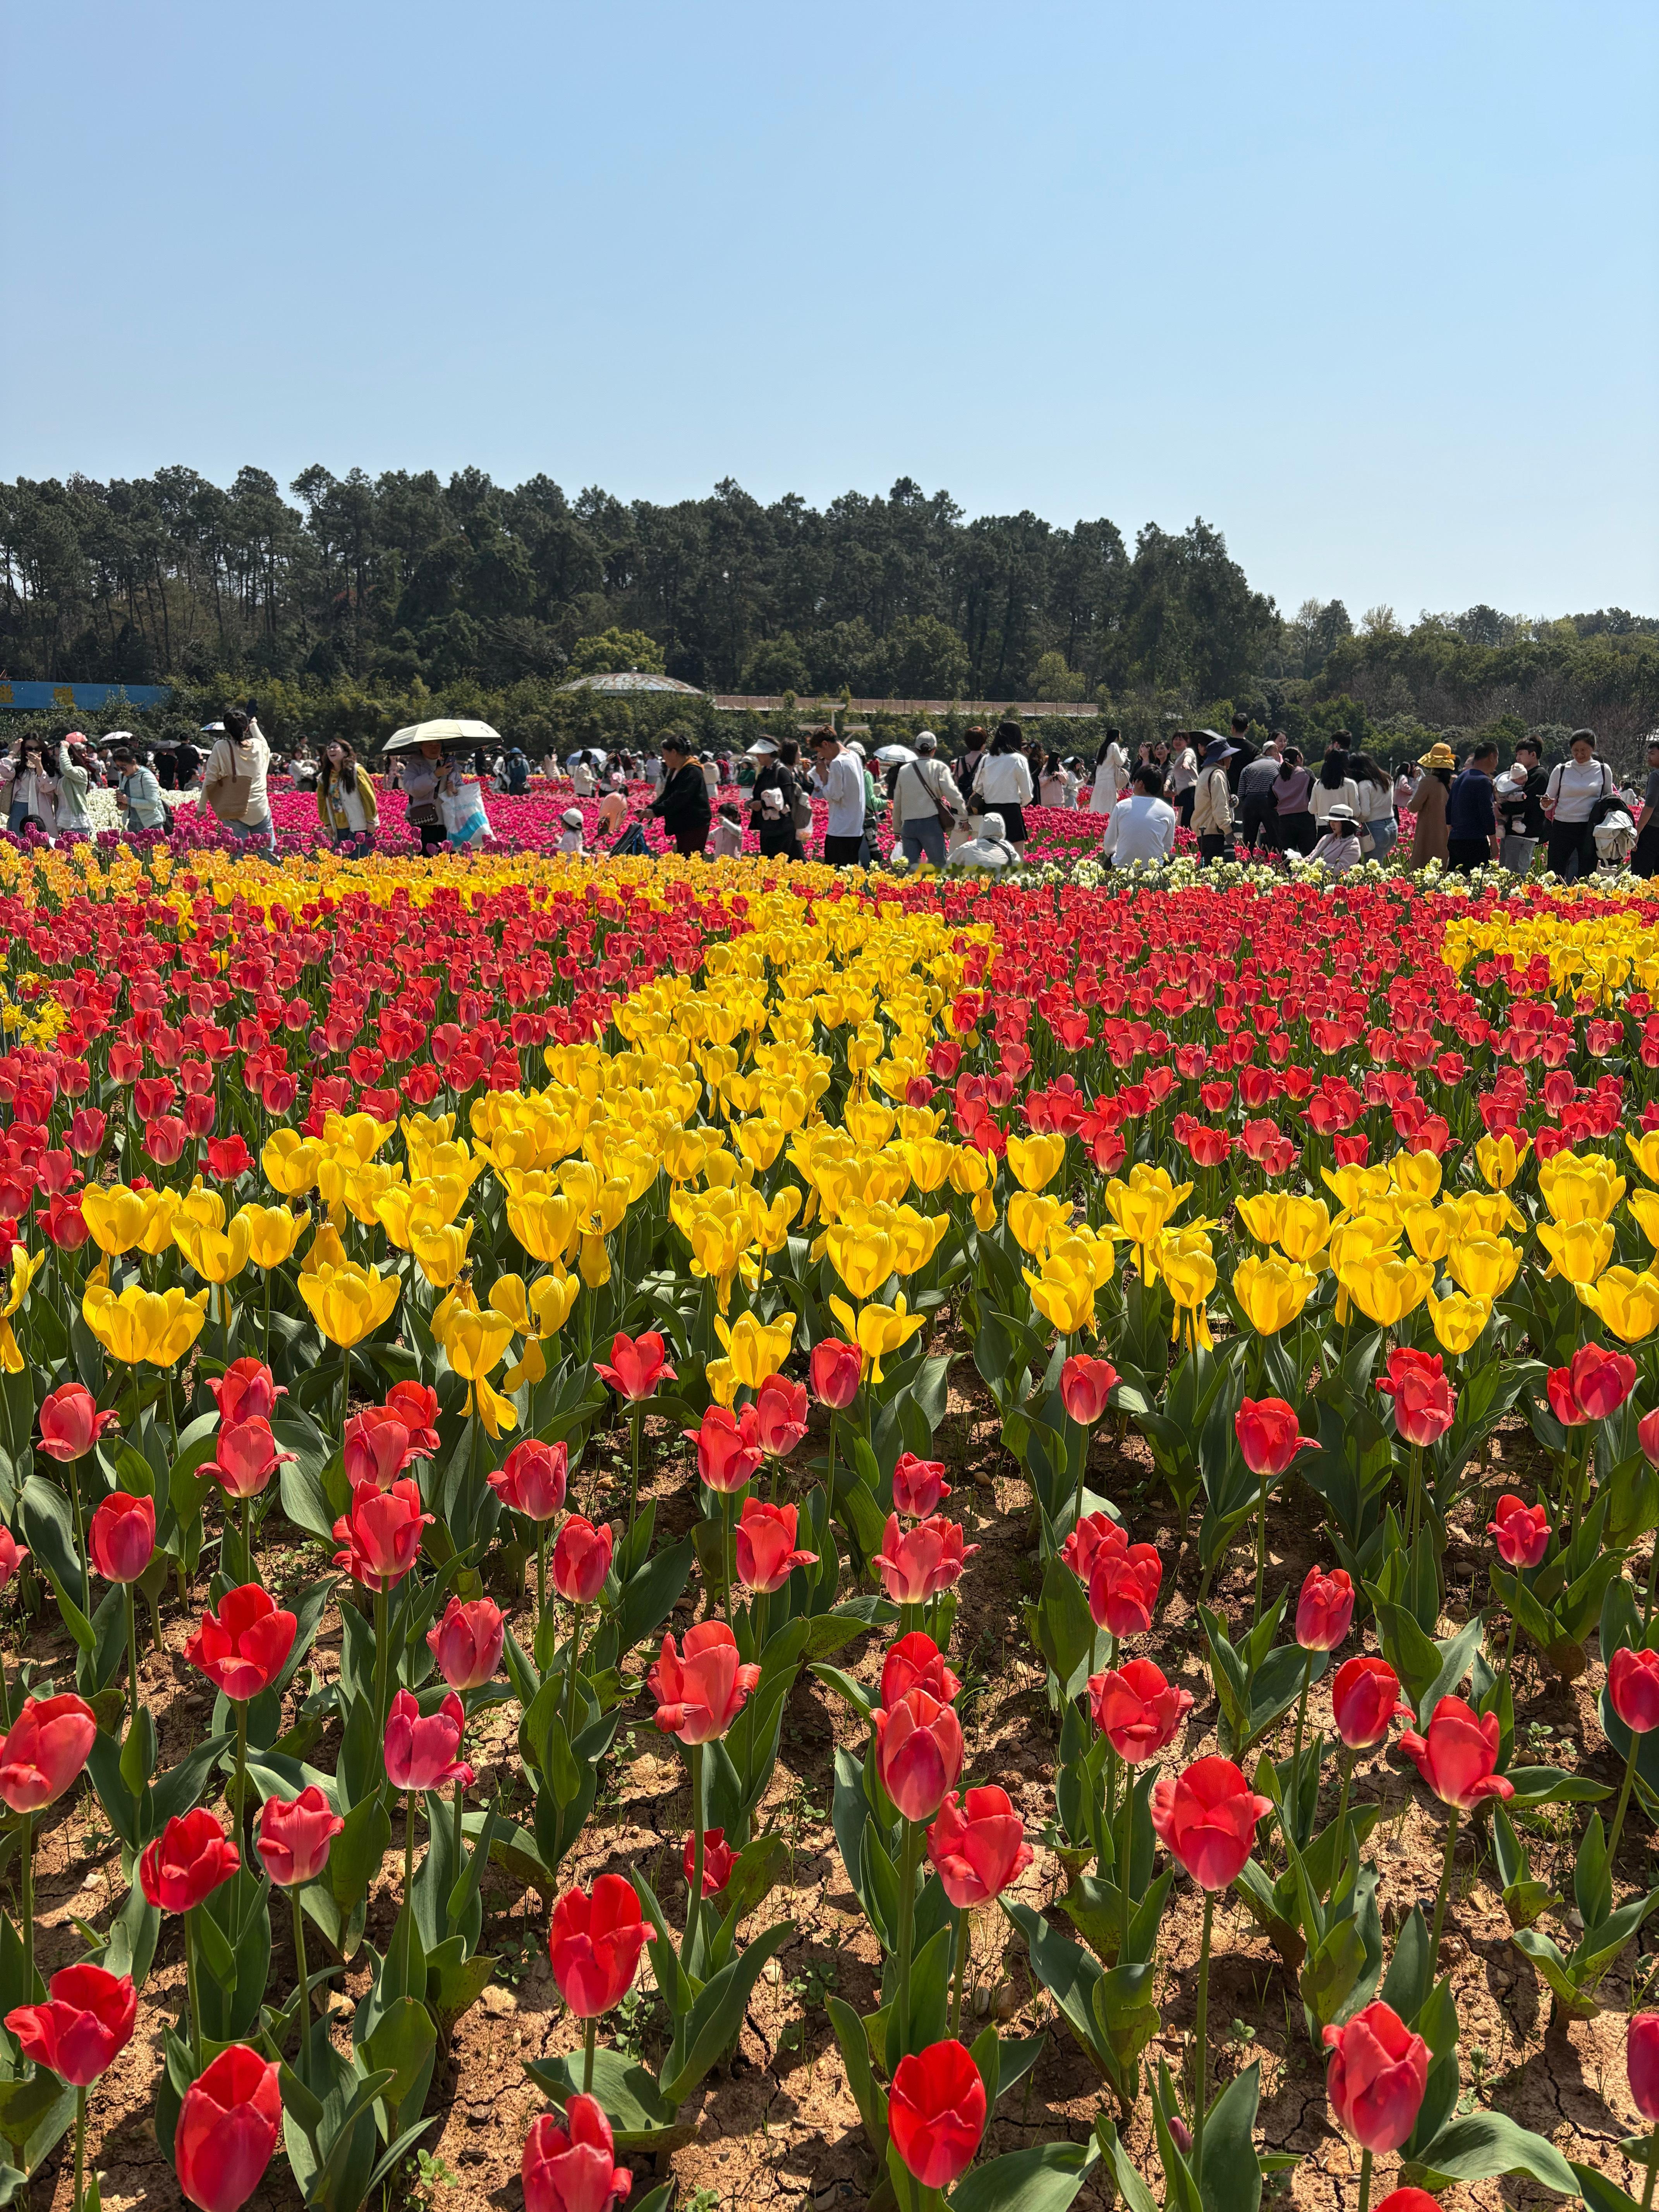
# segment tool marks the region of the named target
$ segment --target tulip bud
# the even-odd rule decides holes
[[[889,1710],[909,1688],[922,1687],[940,1704],[951,1704],[962,1686],[944,1659],[933,1640],[921,1631],[912,1631],[890,1646],[884,1656],[880,1685],[880,1705]]]
[[[568,1445],[562,1439],[550,1443],[528,1437],[512,1448],[502,1467],[486,1478],[503,1504],[539,1525],[553,1518],[564,1504],[568,1483]]]
[[[969,1790],[960,1798],[954,1792],[945,1798],[927,1833],[927,1850],[951,1904],[964,1911],[995,1899],[1030,1866],[1034,1851],[1024,1838],[1023,1824],[1006,1791],[999,1787],[988,1786]]]
[[[1328,1652],[1335,1649],[1348,1634],[1355,1604],[1355,1594],[1350,1576],[1340,1568],[1326,1574],[1316,1567],[1310,1569],[1299,1594],[1294,1632],[1297,1644],[1307,1652]]]
[[[719,1496],[734,1495],[746,1486],[760,1465],[763,1451],[754,1408],[747,1406],[739,1412],[713,1404],[706,1411],[698,1429],[683,1432],[696,1444],[699,1480]]]
[[[1424,1781],[1443,1802],[1463,1813],[1488,1797],[1508,1798],[1514,1795],[1514,1784],[1496,1772],[1501,1723],[1496,1711],[1478,1717],[1463,1699],[1449,1695],[1440,1698],[1425,1735],[1407,1730],[1399,1738],[1399,1747],[1416,1765]]]
[[[1659,1725],[1659,1651],[1622,1647],[1614,1652],[1607,1668],[1608,1698],[1619,1719],[1636,1735],[1645,1734]]]
[[[651,1397],[661,1382],[678,1379],[676,1370],[666,1364],[665,1340],[657,1332],[645,1332],[635,1340],[617,1332],[613,1340],[611,1363],[593,1362],[595,1371],[629,1403],[641,1402]]]
[[[344,1820],[334,1813],[322,1790],[315,1784],[306,1786],[292,1802],[271,1796],[263,1808],[256,1847],[272,1883],[282,1887],[297,1887],[314,1879],[325,1870],[333,1838],[343,1830]]]
[[[1628,2021],[1626,2047],[1627,2077],[1632,2096],[1642,2118],[1651,2124],[1659,2121],[1659,2012],[1636,2013]]]
[[[959,2040],[946,2040],[902,2057],[895,2071],[889,2098],[888,2124],[892,2142],[907,2170],[925,2188],[945,2191],[953,2185],[972,2162],[984,2133],[988,2106],[984,2083],[971,2057]]]
[[[1173,1739],[1194,1702],[1192,1692],[1170,1686],[1161,1670],[1149,1659],[1134,1657],[1120,1668],[1090,1677],[1087,1686],[1096,1726],[1106,1735],[1119,1756],[1132,1765],[1161,1752]]]
[[[1246,1396],[1235,1419],[1236,1432],[1247,1468],[1256,1476],[1279,1476],[1286,1471],[1298,1450],[1312,1446],[1316,1440],[1302,1437],[1298,1431],[1298,1418],[1294,1408],[1280,1399],[1272,1398],[1255,1402]]]
[[[725,1843],[723,1828],[715,1828],[703,1832],[703,1849],[702,1896],[706,1898],[725,1891],[739,1854]],[[685,1840],[682,1857],[684,1877],[689,1887],[695,1874],[695,1838],[689,1834]]]
[[[1380,1658],[1360,1654],[1346,1661],[1338,1671],[1332,1688],[1334,1722],[1343,1743],[1351,1750],[1370,1749],[1384,1739],[1399,1703],[1399,1680],[1391,1666]]]
[[[9,1585],[23,1563],[30,1555],[27,1547],[18,1545],[9,1529],[0,1523],[0,1593]]]
[[[446,1788],[457,1782],[469,1787],[474,1778],[472,1768],[457,1759],[465,1724],[465,1712],[459,1695],[451,1691],[437,1711],[422,1717],[417,1698],[408,1690],[399,1690],[392,1702],[383,1739],[386,1777],[396,1790],[424,1792]]]
[[[234,1361],[221,1376],[206,1377],[206,1386],[214,1397],[222,1424],[232,1425],[252,1419],[271,1419],[279,1397],[287,1394],[285,1387],[276,1385],[269,1366],[250,1356]]]
[[[936,1516],[903,1531],[896,1512],[889,1515],[881,1550],[872,1561],[881,1571],[884,1588],[890,1601],[899,1605],[921,1603],[955,1584],[963,1572],[966,1559],[977,1553],[978,1546],[964,1547],[961,1526]]]
[[[594,1603],[602,1591],[611,1566],[615,1536],[610,1526],[597,1527],[580,1515],[573,1513],[565,1519],[555,1540],[551,1565],[551,1577],[557,1595],[573,1606]]]
[[[227,1592],[217,1613],[205,1612],[196,1633],[185,1646],[185,1656],[234,1702],[246,1702],[271,1686],[280,1674],[294,1643],[297,1629],[297,1616],[279,1607],[260,1584],[249,1583]]]
[[[746,1498],[732,1539],[737,1577],[750,1591],[769,1594],[781,1588],[797,1566],[815,1564],[818,1555],[794,1548],[799,1510],[793,1504],[780,1507],[750,1497]]]
[[[1505,1492],[1498,1499],[1494,1521],[1487,1525],[1501,1559],[1513,1571],[1534,1568],[1541,1562],[1547,1549],[1551,1532],[1547,1513],[1542,1504],[1528,1507],[1516,1495]]]
[[[0,1796],[15,1814],[32,1813],[57,1800],[82,1771],[97,1732],[97,1722],[90,1706],[76,1693],[68,1692],[43,1699],[27,1698],[0,1746]]]
[[[148,1901],[163,1911],[182,1913],[191,1910],[240,1869],[240,1855],[211,1811],[199,1807],[181,1818],[169,1819],[162,1832],[142,1851],[139,1866],[140,1885]]]
[[[805,1387],[776,1374],[765,1378],[758,1388],[752,1407],[757,1437],[762,1450],[769,1456],[783,1457],[792,1451],[808,1431],[808,1399]]]
[[[1387,1375],[1376,1382],[1376,1389],[1394,1400],[1396,1432],[1407,1444],[1421,1449],[1435,1443],[1450,1428],[1455,1417],[1456,1395],[1444,1378],[1443,1358],[1401,1346],[1389,1354]]]
[[[79,1382],[64,1384],[44,1400],[40,1411],[40,1450],[62,1462],[77,1462],[90,1452],[105,1431],[118,1420],[113,1409],[99,1413],[92,1393]]]
[[[1106,1410],[1110,1393],[1121,1379],[1116,1370],[1109,1361],[1085,1354],[1072,1354],[1062,1365],[1060,1385],[1062,1403],[1068,1418],[1081,1425],[1092,1426]]]
[[[441,1620],[428,1631],[426,1641],[445,1680],[453,1690],[464,1691],[479,1687],[494,1675],[501,1660],[505,1641],[505,1619],[501,1610],[488,1596],[465,1602],[452,1595]]]
[[[820,1404],[835,1411],[846,1411],[856,1397],[860,1379],[861,1356],[858,1347],[839,1340],[827,1337],[812,1347],[809,1363],[811,1391]]]
[[[283,2112],[277,2067],[246,2045],[234,2044],[220,2053],[187,2089],[181,2104],[173,2146],[174,2165],[184,2196],[202,2212],[239,2212],[262,2179],[282,2128]]]
[[[136,1583],[145,1571],[154,1554],[155,1517],[154,1500],[118,1491],[108,1494],[94,1510],[88,1527],[88,1547],[94,1571],[108,1582],[123,1584]]]
[[[923,1520],[935,1512],[941,1500],[951,1494],[951,1486],[944,1480],[945,1464],[920,1458],[908,1451],[901,1454],[892,1473],[894,1509],[903,1517]]]
[[[602,2106],[591,2096],[578,2093],[568,2098],[562,2118],[552,2112],[539,2115],[532,2124],[522,2154],[521,2176],[526,2212],[605,2212],[613,2200],[624,2200],[631,2191],[632,2172],[616,2165],[613,2131]]]
[[[1425,2093],[1430,2060],[1425,2039],[1408,2029],[1389,2006],[1379,2001],[1367,2006],[1342,2025],[1325,2027],[1323,2044],[1334,2052],[1328,2075],[1328,2096],[1337,2123],[1364,2150],[1386,2153],[1396,2150],[1409,2139]]]
[[[888,1796],[903,1817],[915,1821],[930,1820],[960,1775],[965,1751],[960,1723],[953,1709],[918,1686],[906,1692],[890,1711],[878,1709],[873,1716],[877,1733],[876,1770]]]
[[[568,2008],[580,2019],[596,2018],[617,2003],[633,1984],[646,1937],[641,1906],[631,1884],[616,1875],[602,1875],[595,1881],[591,1895],[574,1885],[556,1902],[550,1924],[550,1959],[555,1981]]]

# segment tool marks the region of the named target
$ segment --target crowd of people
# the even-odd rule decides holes
[[[540,771],[580,802],[563,809],[558,851],[648,852],[630,793],[645,786],[647,811],[678,854],[737,855],[751,830],[764,857],[869,866],[884,818],[892,854],[908,865],[1001,870],[1026,858],[1028,807],[1085,811],[1101,819],[1101,854],[1114,867],[1163,866],[1175,857],[1178,831],[1190,831],[1199,864],[1269,856],[1337,874],[1393,854],[1410,814],[1409,866],[1529,872],[1541,844],[1547,869],[1564,879],[1625,864],[1645,878],[1659,872],[1659,732],[1648,742],[1645,788],[1625,790],[1588,729],[1573,732],[1565,757],[1547,766],[1537,738],[1522,737],[1504,767],[1496,744],[1478,740],[1461,758],[1442,740],[1415,761],[1385,764],[1337,731],[1316,762],[1274,730],[1258,748],[1241,713],[1225,734],[1206,727],[1141,743],[1133,757],[1118,729],[1109,729],[1089,764],[1028,743],[1018,721],[969,729],[959,758],[948,760],[931,730],[869,753],[859,737],[826,726],[798,737],[759,736],[742,754],[700,747],[690,731],[669,729],[654,752],[578,748]],[[250,699],[189,740],[149,748],[124,732],[99,746],[73,730],[53,742],[30,732],[0,757],[0,801],[9,832],[67,838],[92,833],[91,791],[111,788],[122,826],[134,832],[165,829],[171,805],[191,799],[243,842],[275,850],[271,778],[313,793],[320,836],[348,858],[375,849],[382,789],[402,793],[408,826],[424,854],[466,849],[491,837],[489,795],[526,796],[538,772],[519,744],[465,750],[430,742],[391,756],[378,779],[347,739],[273,752]],[[821,848],[812,852],[817,800],[826,814]],[[599,802],[591,830],[583,806]]]

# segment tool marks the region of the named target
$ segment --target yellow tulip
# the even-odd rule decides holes
[[[1177,1311],[1171,1334],[1172,1340],[1179,1334],[1182,1311],[1191,1314],[1193,1340],[1208,1349],[1212,1343],[1206,1311],[1207,1298],[1218,1278],[1210,1240],[1203,1224],[1191,1224],[1162,1233],[1151,1249],[1153,1273],[1166,1283]]]
[[[730,1361],[720,1358],[713,1358],[705,1363],[704,1372],[714,1402],[729,1409],[733,1406],[739,1384]]]
[[[987,1188],[981,1191],[972,1198],[971,1212],[976,1229],[982,1233],[988,1232],[994,1228],[998,1218],[995,1200],[990,1190]]]
[[[1379,1253],[1352,1261],[1338,1271],[1342,1287],[1373,1322],[1391,1328],[1425,1300],[1435,1279],[1433,1264]]]
[[[1508,1130],[1494,1134],[1487,1134],[1477,1141],[1474,1149],[1476,1163],[1483,1177],[1494,1190],[1506,1190],[1512,1185],[1532,1146],[1530,1137],[1522,1136],[1518,1145],[1515,1134]]]
[[[1343,1267],[1359,1261],[1390,1254],[1401,1234],[1399,1224],[1367,1214],[1341,1218],[1334,1225],[1329,1240],[1329,1262],[1340,1279]]]
[[[260,1157],[263,1172],[272,1187],[286,1196],[304,1196],[316,1184],[320,1158],[320,1146],[293,1128],[285,1127],[276,1130],[264,1146]]]
[[[828,1304],[849,1340],[856,1344],[863,1355],[865,1370],[878,1385],[884,1380],[881,1361],[899,1350],[926,1326],[926,1316],[908,1313],[905,1295],[902,1291],[891,1305],[872,1303],[864,1304],[856,1313],[846,1301],[833,1296]]]
[[[994,1155],[982,1152],[974,1146],[963,1145],[955,1148],[950,1173],[952,1188],[960,1194],[975,1199],[989,1192],[994,1186],[997,1177],[997,1162]]]
[[[465,1224],[414,1229],[411,1233],[410,1249],[425,1279],[437,1288],[449,1288],[455,1281],[465,1261],[475,1224],[471,1218]]]
[[[1627,1201],[1628,1210],[1650,1244],[1659,1247],[1659,1193],[1637,1188],[1630,1193]]]
[[[204,1324],[209,1292],[204,1289],[191,1296],[177,1286],[161,1293],[150,1292],[137,1284],[130,1284],[118,1295],[110,1290],[101,1268],[88,1283],[82,1299],[82,1315],[94,1338],[112,1358],[128,1366],[142,1363],[168,1370],[177,1364],[194,1342]]]
[[[1064,1162],[1066,1140],[1062,1133],[1041,1131],[1028,1137],[1012,1136],[1007,1139],[1006,1154],[1009,1167],[1024,1190],[1034,1193],[1042,1191],[1060,1170]]]
[[[1540,1223],[1537,1232],[1540,1242],[1551,1255],[1552,1263],[1546,1274],[1561,1276],[1577,1285],[1594,1282],[1607,1267],[1614,1249],[1615,1232],[1612,1223],[1585,1219],[1562,1225]]]
[[[1511,1230],[1525,1233],[1528,1221],[1505,1192],[1483,1193],[1469,1192],[1447,1200],[1445,1207],[1455,1214],[1463,1237],[1497,1237]]]
[[[561,1192],[527,1189],[507,1197],[505,1210],[508,1230],[520,1247],[532,1258],[544,1263],[562,1262],[574,1251],[577,1231],[575,1207],[570,1199]]]
[[[1538,1164],[1537,1177],[1540,1192],[1553,1218],[1564,1224],[1584,1220],[1606,1221],[1626,1190],[1626,1179],[1618,1173],[1616,1162],[1604,1153],[1577,1154],[1565,1151]]]
[[[194,1272],[207,1283],[221,1286],[234,1279],[247,1266],[251,1247],[251,1229],[240,1212],[233,1220],[228,1231],[179,1218],[173,1223],[173,1239]]]
[[[826,1233],[825,1247],[831,1266],[851,1297],[860,1302],[871,1298],[895,1272],[895,1243],[890,1235],[857,1221],[834,1224]]]
[[[782,1150],[787,1133],[781,1121],[775,1119],[759,1117],[738,1121],[732,1132],[738,1148],[758,1173],[771,1169]]]
[[[1503,1295],[1511,1285],[1519,1270],[1522,1255],[1519,1247],[1507,1238],[1482,1237],[1454,1240],[1446,1255],[1446,1270],[1458,1287],[1471,1297],[1490,1302]]]
[[[138,1246],[154,1217],[159,1194],[154,1190],[139,1192],[121,1185],[88,1184],[81,1194],[82,1213],[94,1243],[104,1255],[118,1256]]]
[[[1238,1198],[1235,1203],[1235,1212],[1252,1237],[1263,1246],[1278,1243],[1285,1206],[1285,1198],[1283,1193],[1267,1190],[1261,1193]]]
[[[1390,1184],[1405,1200],[1430,1204],[1437,1196],[1443,1182],[1440,1159],[1431,1152],[1425,1151],[1414,1153],[1402,1152],[1395,1156],[1388,1164]]]
[[[24,1372],[26,1363],[13,1331],[11,1318],[18,1310],[34,1279],[45,1263],[45,1251],[32,1256],[21,1243],[12,1247],[9,1274],[0,1305],[0,1369],[13,1375]],[[106,1279],[106,1263],[100,1265],[96,1279]]]
[[[757,1212],[754,1219],[754,1242],[763,1254],[774,1255],[786,1249],[790,1228],[801,1207],[802,1194],[797,1186],[791,1184],[783,1187],[767,1208]]]
[[[1277,1333],[1299,1316],[1316,1283],[1316,1275],[1302,1265],[1271,1256],[1264,1258],[1249,1255],[1238,1263],[1232,1279],[1232,1291],[1250,1325],[1260,1335]]]
[[[583,1232],[579,1240],[577,1260],[578,1271],[583,1283],[591,1290],[597,1290],[611,1280],[612,1270],[609,1247],[604,1236]]]
[[[1282,1199],[1276,1242],[1287,1258],[1304,1263],[1313,1261],[1328,1244],[1332,1230],[1331,1217],[1325,1201],[1289,1194]]]
[[[1069,1219],[1072,1208],[1066,1200],[1035,1194],[1023,1188],[1010,1195],[1006,1212],[1009,1230],[1022,1249],[1034,1255],[1042,1251],[1057,1226]]]
[[[1091,1273],[1065,1261],[1046,1260],[1040,1273],[1023,1269],[1034,1309],[1062,1335],[1094,1332],[1096,1288]]]
[[[179,1199],[175,1225],[192,1224],[202,1228],[221,1231],[225,1227],[227,1214],[226,1200],[218,1191],[204,1186],[198,1177],[189,1190]]]
[[[1404,1214],[1404,1229],[1413,1255],[1421,1261],[1436,1261],[1443,1259],[1453,1239],[1462,1234],[1462,1224],[1455,1207],[1419,1203],[1407,1206]]]
[[[286,1262],[291,1256],[310,1218],[306,1212],[295,1212],[283,1206],[265,1206],[252,1203],[240,1207],[235,1219],[247,1223],[250,1261],[266,1272]]]
[[[902,1158],[918,1191],[928,1195],[942,1188],[951,1175],[956,1146],[934,1136],[906,1142],[901,1148]]]
[[[1492,1301],[1471,1297],[1461,1291],[1452,1291],[1439,1298],[1431,1297],[1427,1305],[1436,1340],[1445,1352],[1460,1355],[1468,1351],[1481,1336],[1491,1317]]]
[[[740,1385],[755,1390],[769,1377],[780,1372],[788,1356],[798,1317],[791,1311],[766,1324],[751,1310],[742,1313],[733,1324],[717,1316],[714,1330],[729,1358]]]
[[[1650,1181],[1659,1182],[1659,1127],[1638,1135],[1631,1132],[1626,1132],[1626,1144],[1643,1175]]]
[[[323,1262],[309,1272],[301,1268],[298,1286],[321,1334],[331,1343],[347,1349],[364,1340],[388,1319],[398,1304],[401,1288],[398,1278],[352,1262],[332,1264]]]
[[[1649,1270],[1639,1273],[1623,1267],[1608,1267],[1597,1281],[1576,1284],[1580,1301],[1598,1315],[1613,1334],[1628,1345],[1644,1341],[1659,1325],[1659,1276]]]
[[[182,1194],[165,1186],[153,1194],[154,1203],[137,1249],[148,1256],[157,1259],[172,1247],[173,1226],[179,1216],[183,1203]]]
[[[349,1151],[360,1164],[368,1161],[393,1133],[398,1125],[394,1121],[380,1123],[365,1111],[345,1115],[331,1111],[324,1115],[322,1146],[333,1152]]]
[[[1106,1185],[1104,1195],[1107,1210],[1127,1240],[1139,1248],[1141,1273],[1146,1276],[1151,1266],[1148,1249],[1194,1188],[1191,1182],[1175,1185],[1166,1170],[1141,1162],[1133,1165],[1127,1181],[1114,1177]]]
[[[1388,1166],[1382,1163],[1373,1166],[1347,1165],[1333,1169],[1321,1168],[1322,1178],[1346,1212],[1359,1212],[1370,1201],[1389,1199],[1394,1188]]]

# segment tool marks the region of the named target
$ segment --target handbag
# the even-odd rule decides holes
[[[955,828],[957,819],[955,811],[923,775],[919,763],[906,763],[910,772],[915,773],[929,799],[933,801],[938,823],[947,832]]]
[[[219,758],[222,745],[231,763],[232,773],[204,784],[204,794],[216,817],[222,822],[244,821],[252,796],[253,778],[239,774],[234,748],[222,738],[216,745],[210,769]]]
[[[810,831],[813,824],[813,815],[811,798],[803,784],[797,779],[792,777],[791,817],[793,827],[798,831]]]

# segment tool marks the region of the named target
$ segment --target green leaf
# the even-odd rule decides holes
[[[1082,2144],[1053,2142],[1009,2153],[971,2169],[957,2185],[949,2200],[952,2212],[1064,2212],[1075,2200],[1099,2152],[1092,2140]]]
[[[1202,2161],[1199,2179],[1203,2212],[1258,2212],[1261,2194],[1261,2176],[1255,2148],[1253,2133],[1259,2101],[1260,2061],[1242,2070],[1217,2097],[1206,2118]]]
[[[1078,1577],[1057,1553],[1050,1558],[1045,1571],[1040,1598],[1036,1607],[1028,1610],[1037,1646],[1060,1683],[1062,1698],[1074,1696],[1080,1677],[1091,1662],[1097,1632]]]
[[[872,2073],[868,2038],[864,2022],[849,2004],[835,1994],[828,1994],[824,2003],[842,2052],[848,2083],[869,2140],[878,2160],[884,2157],[886,2144],[884,2105]]]
[[[793,1937],[794,1923],[786,1919],[769,1927],[705,1985],[684,2020],[677,2023],[673,2042],[663,2069],[662,2094],[674,2106],[684,2100],[736,2040],[750,1993],[767,1960]]]
[[[1568,2197],[1578,2196],[1578,2187],[1571,2167],[1553,2144],[1499,2112],[1487,2111],[1450,2121],[1401,2174],[1407,2186],[1418,2172],[1452,2181],[1472,2181],[1506,2174],[1524,2174]]]

